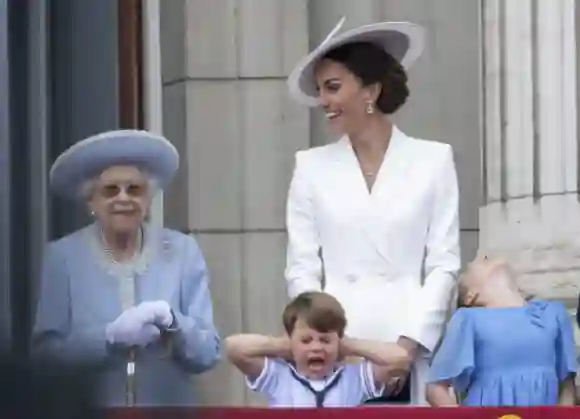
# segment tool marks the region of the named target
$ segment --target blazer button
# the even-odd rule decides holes
[[[380,279],[386,282],[390,282],[393,280],[393,276],[391,274],[383,272],[384,273],[380,273],[378,276]]]
[[[354,274],[348,274],[347,277],[347,281],[351,283],[353,283],[357,281],[357,276]]]

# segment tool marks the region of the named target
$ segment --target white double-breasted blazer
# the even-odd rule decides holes
[[[419,342],[429,352],[435,348],[441,336],[460,265],[457,175],[451,145],[412,138],[395,128],[389,146],[373,187],[370,193],[348,137],[328,145],[297,152],[295,167],[287,201],[287,226],[289,237],[285,274],[290,298],[304,291],[323,289],[337,298],[345,309],[348,323],[346,332],[349,336],[394,342],[401,335]]]

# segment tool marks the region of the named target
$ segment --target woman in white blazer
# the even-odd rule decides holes
[[[448,144],[409,137],[395,126],[389,117],[404,104],[409,94],[406,71],[422,52],[424,35],[421,27],[408,23],[377,23],[338,34],[344,22],[344,17],[323,43],[299,63],[289,77],[288,84],[292,96],[303,104],[323,107],[330,129],[343,136],[337,142],[297,153],[287,204],[288,241],[286,279],[290,298],[305,291],[322,289],[336,297],[343,305],[347,314],[347,334],[354,337],[395,341],[406,347],[415,360],[411,369],[405,376],[393,377],[390,389],[391,398],[406,387],[411,404],[425,404],[424,390],[429,358],[440,339],[454,290],[457,273],[460,266],[457,179],[452,149]]]

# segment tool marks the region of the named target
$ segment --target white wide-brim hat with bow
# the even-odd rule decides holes
[[[287,81],[288,86],[291,96],[300,103],[310,106],[318,106],[318,94],[314,71],[316,65],[321,58],[330,51],[342,45],[357,42],[370,42],[381,47],[401,64],[405,69],[409,69],[423,51],[425,39],[424,29],[420,26],[409,22],[384,22],[366,25],[338,34],[345,21],[345,17],[343,17],[321,44],[299,62],[291,73]]]
[[[134,130],[116,130],[102,133],[77,142],[59,156],[54,163],[50,171],[50,185],[52,190],[59,195],[73,199],[77,199],[84,183],[111,167],[116,166],[135,166],[154,178],[161,190],[170,183],[179,167],[179,155],[175,147],[165,138],[146,131]]]

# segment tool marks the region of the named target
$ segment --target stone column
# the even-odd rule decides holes
[[[484,17],[485,140],[483,144],[484,202],[480,212],[480,247],[485,251],[507,257],[521,273],[521,286],[527,293],[543,298],[565,301],[571,310],[575,309],[580,281],[580,206],[578,197],[579,181],[576,90],[575,1],[571,0],[542,1],[538,0],[484,0]]]
[[[308,111],[290,102],[285,81],[294,64],[308,49],[307,0],[221,0],[161,1],[161,33],[164,88],[164,132],[181,152],[180,176],[164,198],[165,225],[187,230],[196,235],[205,254],[212,276],[211,286],[217,323],[223,336],[239,332],[281,333],[281,311],[287,300],[283,275],[285,260],[285,203],[287,190],[294,163],[294,151],[310,145]],[[241,376],[224,360],[216,369],[198,379],[194,390],[204,405],[236,405],[258,403],[245,388]]]

